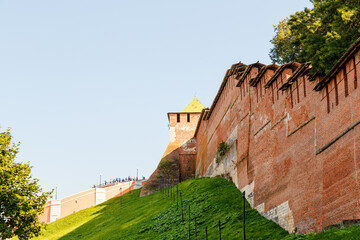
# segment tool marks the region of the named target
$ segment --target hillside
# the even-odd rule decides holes
[[[232,183],[220,178],[202,178],[185,181],[178,186],[183,195],[184,223],[181,219],[181,211],[176,209],[176,202],[172,202],[170,198],[159,193],[139,198],[140,190],[135,190],[123,196],[121,206],[119,196],[104,203],[78,212],[48,225],[47,229],[39,239],[59,239],[63,240],[72,239],[84,239],[88,240],[99,239],[188,239],[188,206],[191,205],[191,218],[197,217],[197,239],[205,239],[205,225],[208,229],[208,239],[218,239],[218,220],[221,220],[221,231],[222,239],[242,239],[242,198],[241,193]],[[356,227],[339,230],[333,230],[317,235],[290,235],[274,223],[264,218],[246,203],[246,229],[247,239],[352,239],[360,233],[360,228]],[[195,239],[194,221],[191,220],[191,239]]]

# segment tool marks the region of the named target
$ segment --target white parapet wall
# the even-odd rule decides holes
[[[142,182],[147,180],[140,180],[136,181],[120,182],[108,186],[97,188],[92,188],[79,193],[77,193],[59,200],[54,200],[47,203],[45,207],[49,207],[51,209],[48,211],[44,211],[43,215],[40,218],[46,223],[50,223],[74,213],[92,206],[100,204],[114,197],[119,196],[128,192],[132,189],[137,189],[142,187]]]
[[[61,217],[61,200],[53,200],[52,202],[51,200],[50,213],[50,222],[54,222],[55,221]]]
[[[106,201],[106,188],[96,188],[95,204],[96,205],[102,203]]]
[[[136,181],[135,181],[134,185],[134,189],[139,189],[143,187],[142,183],[147,180],[138,180]]]

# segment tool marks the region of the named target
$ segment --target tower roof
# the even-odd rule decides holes
[[[199,113],[205,108],[201,103],[196,97],[196,95],[194,98],[182,112],[199,112]]]

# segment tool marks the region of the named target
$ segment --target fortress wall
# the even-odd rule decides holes
[[[353,130],[346,132],[350,127],[356,124],[360,119],[359,113],[360,109],[359,107],[360,99],[359,86],[355,90],[354,77],[354,57],[355,59],[357,74],[357,79],[359,79],[359,51],[345,64],[347,68],[342,68],[321,91],[321,103],[318,108],[317,115],[320,122],[316,127],[316,143],[317,157],[323,162],[323,181],[322,204],[323,226],[338,222],[342,219],[359,219],[359,181],[358,176],[359,170],[358,165],[360,141],[359,141],[359,125],[355,126]],[[333,142],[334,139],[338,139],[337,141]]]
[[[50,215],[51,205],[51,201],[50,201],[46,203],[44,207],[44,210],[43,215],[42,213],[39,217],[40,222],[46,222],[46,223],[50,222]]]
[[[204,110],[199,120],[199,127],[196,139],[201,139],[201,142],[196,141],[197,146],[197,150],[200,149],[206,149],[207,143],[208,141],[206,129],[207,125],[207,121],[203,120],[206,116],[208,110]],[[202,152],[197,151],[196,162],[195,164],[196,170],[195,172],[196,176],[201,176],[201,173],[205,171],[206,167],[205,163],[206,159],[208,159],[207,155],[207,151],[200,151]]]
[[[184,143],[179,149],[179,164],[180,180],[183,181],[190,178],[193,178],[196,170],[196,164],[195,166],[196,158],[196,140],[193,138]]]
[[[130,182],[119,183],[116,185],[104,188],[106,189],[105,196],[106,196],[106,200],[111,199],[111,198],[120,196],[120,188],[122,188],[121,191],[121,195],[122,195],[128,192],[133,189],[133,187],[134,181]]]
[[[85,191],[66,197],[61,200],[61,217],[63,217],[71,214],[78,211],[95,205],[95,188],[91,189],[89,189]]]
[[[227,173],[224,170],[216,171],[217,167],[216,159],[218,145],[222,141],[227,141],[237,126],[236,121],[239,116],[238,112],[239,90],[236,86],[237,81],[234,76],[224,80],[226,83],[219,98],[217,103],[213,109],[211,116],[208,120],[202,121],[200,125],[199,132],[204,129],[204,125],[206,121],[206,129],[204,135],[202,132],[197,139],[198,156],[201,158],[196,161],[201,162],[202,166],[198,173],[205,176],[214,176]],[[232,145],[236,155],[237,149],[237,145],[236,140],[237,134],[235,134],[235,139],[231,139],[230,148]],[[233,166],[232,159],[228,159],[229,161],[228,165]],[[202,140],[205,136],[206,141]],[[235,166],[236,164],[236,156],[235,158]],[[234,167],[235,171],[236,173],[236,167]],[[235,178],[237,178],[235,173]]]
[[[262,213],[276,222],[286,229],[290,231],[294,228],[295,223],[298,219],[296,214],[300,213],[299,217],[309,212],[312,216],[316,213],[319,201],[317,200],[316,195],[319,190],[318,180],[308,177],[309,175],[320,176],[319,172],[322,167],[318,164],[312,162],[311,158],[314,154],[314,132],[313,117],[315,113],[315,109],[313,104],[319,94],[313,91],[305,96],[302,85],[304,78],[296,79],[289,89],[283,92],[278,91],[279,85],[282,84],[281,79],[291,72],[287,68],[273,83],[268,89],[270,94],[257,104],[253,100],[254,112],[252,117],[252,121],[256,127],[252,130],[250,143],[251,148],[249,157],[254,159],[255,164],[255,176],[254,205],[257,209],[262,208]],[[288,206],[281,214],[272,213],[272,209],[276,209],[282,206]],[[306,195],[311,193],[312,198],[308,203]],[[309,228],[313,227],[309,221],[305,224]],[[305,85],[311,85],[309,81],[305,81]],[[261,124],[256,125],[256,121],[262,121]],[[275,103],[271,104],[273,95]],[[266,104],[270,102],[270,106]]]
[[[92,188],[84,191],[64,198],[60,200],[56,200],[50,201],[46,203],[44,209],[44,213],[39,217],[41,222],[49,223],[61,218],[65,217],[71,214],[87,208],[94,206],[110,199],[114,197],[120,196],[120,192],[119,188],[122,187],[121,195],[125,194],[134,188],[133,186],[134,182],[124,182],[119,184],[103,188]]]
[[[168,113],[170,141],[157,167],[141,190],[140,196],[144,196],[156,192],[163,184],[163,180],[173,179],[175,184],[195,176],[196,168],[196,140],[194,137],[194,131],[196,128],[201,114],[201,110],[198,112],[174,112]],[[168,162],[165,167],[161,164]],[[198,101],[196,98],[192,101]]]
[[[194,130],[196,127],[198,120],[200,116],[200,113],[190,113],[183,112],[179,113],[171,113],[168,114],[169,120],[170,142],[177,142],[180,144],[182,144],[189,140],[193,138]],[[180,122],[177,122],[177,115],[179,114],[180,118]],[[190,122],[187,121],[188,113],[190,118]]]
[[[201,120],[196,136],[197,150],[196,168],[198,176],[214,176],[225,173],[232,175],[235,169],[237,177],[231,177],[240,190],[246,191],[246,195],[251,204],[265,216],[289,231],[296,228],[301,232],[320,230],[329,225],[337,223],[345,219],[358,219],[360,213],[358,208],[359,202],[360,128],[356,123],[360,120],[360,97],[359,88],[354,80],[354,58],[359,82],[360,76],[359,50],[347,61],[345,70],[339,70],[334,78],[320,91],[313,91],[314,87],[322,80],[318,77],[315,81],[309,81],[308,75],[300,75],[283,91],[279,89],[293,73],[295,69],[285,68],[267,88],[263,88],[275,72],[269,69],[255,86],[250,86],[249,82],[258,74],[259,68],[252,68],[239,87],[235,87],[237,82],[234,75],[230,76],[216,104],[207,120]],[[218,146],[221,141],[225,141],[231,145],[227,154],[221,158],[219,165],[215,161]]]

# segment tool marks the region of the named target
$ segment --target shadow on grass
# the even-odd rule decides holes
[[[142,225],[141,223],[148,220],[148,216],[155,214],[167,207],[167,200],[155,197],[155,195],[152,195],[139,199],[140,190],[133,190],[133,191],[122,196],[121,205],[119,196],[99,205],[102,209],[88,215],[91,219],[75,229],[60,238],[61,240],[80,239],[139,239],[136,235],[138,225]],[[158,206],[155,210],[153,207],[149,208],[149,204]],[[83,214],[83,212],[81,211],[75,214]],[[94,214],[98,216],[91,218]]]
[[[66,217],[62,223],[49,226],[49,233],[38,239],[59,239],[63,240],[76,239],[96,240],[101,239],[124,239],[128,240],[135,239],[187,239],[188,229],[188,220],[187,208],[191,205],[191,235],[195,234],[194,218],[197,217],[197,233],[198,239],[204,239],[205,235],[204,228],[207,227],[209,239],[218,239],[218,220],[221,220],[221,228],[223,239],[242,239],[242,194],[233,183],[221,178],[202,178],[185,181],[179,185],[179,191],[182,191],[185,222],[182,221],[180,211],[172,201],[158,192],[141,198],[139,196],[140,190],[135,190],[122,196],[122,206],[119,197],[110,200],[93,208],[87,209]],[[282,239],[289,234],[273,222],[264,218],[246,202],[247,228],[246,228],[248,239]],[[50,232],[66,231],[67,228],[71,231],[60,236],[56,238]],[[85,222],[72,230],[71,224],[80,223]]]

